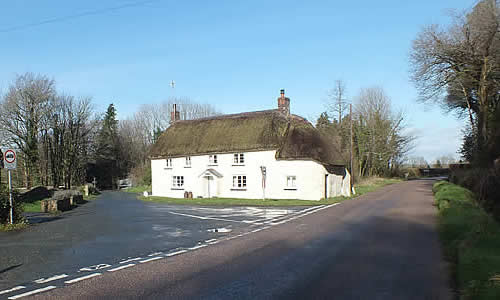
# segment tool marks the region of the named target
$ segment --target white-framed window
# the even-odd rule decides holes
[[[209,164],[213,165],[217,165],[218,164],[218,160],[217,155],[209,155]]]
[[[188,155],[185,159],[185,167],[191,167],[191,157],[189,156]]]
[[[286,188],[289,189],[295,189],[297,188],[296,181],[296,176],[294,175],[288,175],[290,176],[286,176]]]
[[[168,168],[172,168],[172,160],[171,158],[167,158],[166,161],[166,167]]]
[[[233,189],[246,189],[247,185],[247,179],[246,175],[233,175]]]
[[[244,154],[242,153],[235,153],[233,157],[233,163],[236,164],[241,165],[245,163],[245,161]]]
[[[172,188],[176,189],[180,189],[184,188],[184,176],[172,176]]]

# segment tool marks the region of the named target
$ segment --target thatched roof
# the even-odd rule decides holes
[[[286,116],[277,110],[267,110],[254,112],[220,116],[186,121],[177,121],[164,132],[152,148],[151,158],[160,158],[207,154],[214,153],[243,152],[265,150],[277,150],[276,158],[285,160],[304,159],[311,159],[326,165],[342,165],[341,156],[336,147],[325,138],[319,132],[313,125],[303,118],[295,115]]]

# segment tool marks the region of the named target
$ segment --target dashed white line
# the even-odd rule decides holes
[[[152,258],[151,258],[144,260],[139,261],[140,263],[144,263],[160,259],[165,258],[163,257],[154,257]]]
[[[54,289],[57,287],[55,286],[47,286],[47,287],[34,290],[21,294],[15,295],[8,298],[9,299],[16,299],[28,296],[39,293]]]
[[[99,265],[95,265],[87,267],[81,268],[80,271],[93,271],[103,269],[110,267],[112,266],[108,264],[97,264]]]
[[[107,270],[109,272],[113,272],[127,268],[134,266],[136,265],[134,264],[129,264],[125,265],[111,269]]]
[[[149,257],[156,256],[164,253],[162,252],[156,252],[148,255]]]
[[[144,258],[140,257],[135,257],[137,258],[133,258],[129,259],[119,262],[121,264],[130,262],[140,260]]]
[[[205,244],[201,244],[203,245],[198,245],[193,247],[187,248],[190,250],[195,250],[200,248],[207,247],[207,245]]]
[[[51,277],[47,278],[43,278],[33,281],[36,283],[41,284],[56,280],[68,277],[70,275],[64,274],[60,274],[62,275],[58,275]]]
[[[210,245],[213,245],[218,243],[221,241],[217,240],[215,240],[207,243]]]
[[[187,250],[180,250],[178,251],[166,254],[167,257],[175,256],[176,255],[187,252]]]
[[[98,276],[103,275],[100,273],[94,273],[84,276],[80,277],[67,281],[65,281],[66,284],[70,284],[84,280],[92,278]]]
[[[205,243],[210,243],[217,240],[218,239],[208,239],[210,240],[206,240]]]
[[[26,288],[25,286],[16,286],[16,287],[6,290],[0,291],[0,295],[5,294],[19,290]]]

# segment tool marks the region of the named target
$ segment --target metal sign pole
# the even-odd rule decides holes
[[[9,196],[10,214],[10,224],[13,224],[13,207],[12,190],[12,184],[11,175],[11,171],[12,170],[8,169],[8,176],[9,192]]]

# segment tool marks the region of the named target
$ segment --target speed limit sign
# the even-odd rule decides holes
[[[3,152],[4,169],[9,169],[11,170],[16,169],[17,165],[17,156],[15,150],[12,149],[8,149]]]

